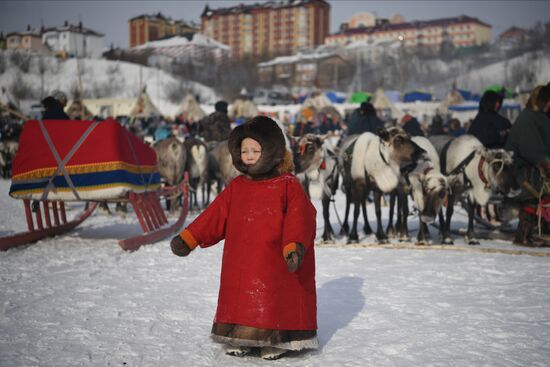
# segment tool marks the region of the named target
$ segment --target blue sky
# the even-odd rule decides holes
[[[174,19],[181,19],[200,23],[200,16],[207,2],[211,8],[228,7],[244,3],[254,3],[262,1],[231,0],[201,1],[108,1],[104,0],[94,1],[0,1],[0,31],[5,34],[14,31],[23,31],[29,23],[32,27],[38,27],[42,24],[47,27],[62,25],[65,20],[75,24],[81,21],[87,27],[105,34],[105,46],[113,45],[123,47],[128,47],[128,19],[138,15],[160,12]],[[493,38],[512,25],[523,27],[532,27],[537,21],[550,22],[550,1],[363,1],[359,0],[351,1],[330,0],[331,8],[331,31],[335,32],[341,23],[347,21],[354,13],[367,11],[376,13],[379,17],[390,17],[398,12],[408,20],[421,20],[456,16],[464,14],[477,18],[493,26]]]

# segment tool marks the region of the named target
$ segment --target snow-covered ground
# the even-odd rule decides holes
[[[460,238],[451,250],[398,250],[368,247],[363,248],[344,245],[345,239],[339,239],[337,247],[317,246],[316,251],[320,351],[293,353],[279,361],[267,362],[255,356],[241,358],[225,356],[219,346],[208,339],[216,304],[223,243],[208,249],[198,249],[187,258],[172,256],[168,239],[131,253],[122,251],[115,240],[139,233],[137,221],[131,214],[124,218],[97,213],[70,234],[0,253],[0,366],[288,366],[548,366],[550,362],[550,257],[482,253],[478,251],[453,251],[468,248]],[[9,181],[0,180],[0,237],[25,229],[22,203],[8,197]],[[480,248],[516,248],[510,243],[483,241]],[[459,209],[455,227],[464,226],[464,213]],[[343,196],[338,194],[336,204],[342,217]],[[317,200],[319,233],[323,230],[319,204]],[[373,243],[369,236],[361,242]],[[334,218],[335,231],[340,229]]]

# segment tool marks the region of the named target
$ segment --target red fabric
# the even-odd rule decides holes
[[[136,137],[114,120],[107,120],[99,123],[68,162],[67,166],[119,161],[144,166],[156,166],[156,154],[152,149],[144,144]],[[57,163],[45,139],[37,121],[31,120],[26,122],[20,140],[20,148],[13,164],[13,176],[42,168],[57,167]],[[75,144],[93,122],[89,121],[67,120],[45,120],[44,124],[61,159],[67,155]],[[131,141],[137,157],[137,163],[126,137]]]
[[[244,176],[236,177],[204,212],[187,227],[202,248],[213,245],[225,238],[218,303],[215,322],[241,325],[274,330],[317,330],[314,241],[316,229],[316,211],[296,178],[289,173],[275,178],[261,181],[254,181]],[[290,273],[283,257],[283,247],[292,242],[302,243],[306,249],[303,264],[295,273]]]
[[[538,217],[542,210],[542,216],[546,222],[550,222],[550,200],[545,198],[544,197],[541,201],[540,205],[532,206],[525,206],[523,209],[525,213]]]

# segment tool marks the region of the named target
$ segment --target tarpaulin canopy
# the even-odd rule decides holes
[[[370,93],[360,91],[358,92],[354,92],[350,97],[349,102],[352,103],[357,103],[368,102],[370,101],[372,96]]]
[[[20,147],[13,163],[12,183],[9,194],[15,198],[45,200],[103,200],[122,197],[129,191],[140,192],[157,190],[160,185],[160,177],[156,169],[157,160],[155,152],[114,120],[107,120],[102,122],[69,120],[51,120],[41,121],[31,120],[25,123],[20,139]]]
[[[507,89],[501,85],[495,84],[493,84],[483,89],[483,93],[484,93],[488,91],[493,91],[501,94],[506,98],[513,98],[514,92],[508,89]]]
[[[429,93],[418,91],[411,91],[413,92],[406,93],[403,98],[403,102],[428,101],[432,101],[432,95]]]
[[[344,103],[345,101],[345,96],[341,95],[336,92],[332,91],[329,91],[325,93],[326,97],[333,103]]]

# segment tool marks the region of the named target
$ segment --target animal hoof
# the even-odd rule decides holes
[[[411,238],[407,236],[403,236],[399,238],[399,242],[410,242],[411,240]]]
[[[348,239],[347,244],[356,244],[360,242],[356,239]]]
[[[447,237],[443,239],[442,244],[447,245],[454,245],[454,241],[451,238]]]
[[[477,240],[473,239],[468,241],[468,245],[480,245],[480,242]]]
[[[390,241],[386,238],[382,238],[384,239],[377,239],[378,244],[382,245],[384,244],[388,244],[389,242]]]

